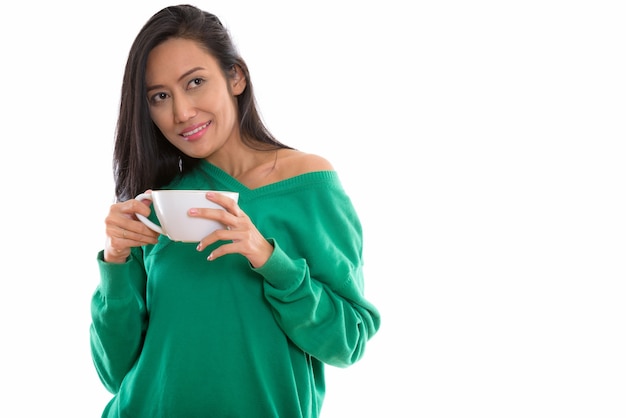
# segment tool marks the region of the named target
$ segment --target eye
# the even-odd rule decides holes
[[[150,96],[150,103],[155,104],[156,104],[165,100],[168,98],[168,94],[163,92],[159,92]]]
[[[188,83],[188,88],[191,89],[197,88],[198,87],[203,84],[205,80],[203,78],[197,77],[193,79]]]

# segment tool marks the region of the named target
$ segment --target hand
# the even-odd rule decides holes
[[[130,254],[131,247],[157,243],[159,234],[146,226],[133,215],[138,212],[146,217],[150,215],[149,201],[141,202],[135,199],[131,199],[127,201],[111,205],[109,213],[105,219],[106,231],[106,240],[104,254],[104,259],[106,262],[119,263],[124,263]]]
[[[259,268],[268,260],[274,248],[261,234],[246,214],[242,211],[234,200],[221,194],[208,192],[207,199],[220,205],[225,209],[193,208],[188,211],[189,216],[211,219],[225,224],[228,228],[215,231],[203,239],[197,246],[197,250],[201,251],[208,246],[218,241],[232,241],[218,246],[209,256],[207,260],[211,261],[225,254],[239,253],[246,257],[254,268]]]

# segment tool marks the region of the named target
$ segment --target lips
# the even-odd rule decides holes
[[[205,123],[198,126],[192,127],[189,129],[184,131],[180,134],[185,140],[189,140],[194,139],[200,136],[199,134],[201,134],[211,123],[210,121]]]

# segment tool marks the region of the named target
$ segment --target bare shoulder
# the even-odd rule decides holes
[[[333,166],[324,158],[314,154],[305,153],[297,150],[287,149],[282,149],[270,154],[265,152],[263,155],[264,162],[245,172],[236,177],[239,182],[252,189],[278,182],[307,173],[323,171],[334,171]]]
[[[295,150],[282,150],[282,155],[279,156],[278,165],[283,174],[282,177],[286,178],[317,171],[333,171],[334,168],[330,162],[325,158],[318,155],[303,152]]]

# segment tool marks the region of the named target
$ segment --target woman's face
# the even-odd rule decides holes
[[[236,96],[242,92],[245,86],[245,80],[237,66],[232,71],[232,77],[227,79],[222,72],[216,59],[208,53],[196,42],[188,39],[172,38],[155,47],[148,55],[146,74],[147,97],[151,118],[167,139],[176,147],[188,156],[196,158],[207,158],[220,149],[228,140],[239,136]]]

